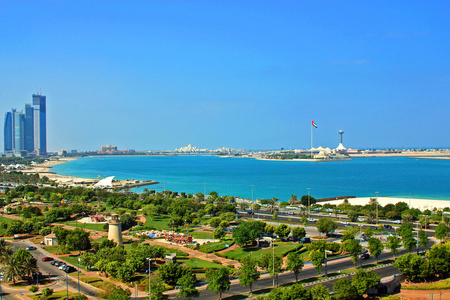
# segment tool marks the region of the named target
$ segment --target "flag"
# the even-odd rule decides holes
[[[312,122],[312,127],[313,125],[316,129],[318,127],[316,123],[313,121]]]

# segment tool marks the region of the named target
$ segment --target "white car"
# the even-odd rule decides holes
[[[401,224],[401,220],[394,220],[393,223],[397,224]]]
[[[62,270],[68,266],[65,264],[61,264],[63,265],[59,266],[59,269]]]
[[[342,221],[341,224],[346,225],[350,224],[349,223],[348,221]]]

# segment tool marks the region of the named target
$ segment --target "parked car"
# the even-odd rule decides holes
[[[47,261],[51,261],[55,260],[51,257],[46,257],[42,258],[42,261],[46,262]]]
[[[422,228],[427,229],[430,227],[429,224],[426,224],[422,226]]]
[[[62,265],[63,264],[65,264],[61,261],[56,261],[54,265],[58,267]]]
[[[68,266],[66,264],[63,264],[59,266],[60,271],[61,270],[63,270]]]
[[[69,273],[75,272],[77,269],[71,266],[66,266],[63,270],[64,272]]]
[[[353,227],[349,224],[347,224],[343,226],[346,228],[351,227]]]
[[[252,211],[247,211],[247,214],[252,215],[254,215],[254,212]]]
[[[304,237],[305,238],[302,238],[301,242],[303,243],[301,244],[310,243],[311,243],[311,239],[308,237]]]
[[[396,224],[401,224],[401,220],[394,220],[393,223]]]
[[[388,224],[384,224],[383,227],[386,229],[392,229],[393,227],[392,226]]]
[[[26,246],[26,250],[36,250],[36,247],[32,246],[28,246],[27,248]]]
[[[341,224],[346,225],[350,224],[349,223],[348,221],[342,221]]]
[[[360,257],[361,260],[365,260],[370,258],[370,254],[368,253],[364,253],[366,254],[362,254]]]

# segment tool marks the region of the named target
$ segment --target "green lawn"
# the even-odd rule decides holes
[[[445,290],[450,289],[450,278],[444,280],[432,283],[427,284],[409,285],[402,285],[401,289],[410,290]]]
[[[103,228],[104,224],[88,224],[80,223],[76,221],[67,221],[62,223],[67,225],[80,228],[85,229],[101,231],[105,231]]]
[[[217,268],[223,266],[209,261],[208,261],[197,258],[191,258],[187,260],[179,260],[180,263],[184,264],[188,267],[192,267],[209,268]]]
[[[234,260],[239,260],[246,256],[251,255],[251,257],[257,259],[261,258],[264,254],[268,253],[272,254],[272,248],[268,248],[246,247],[238,247],[236,249],[222,253],[228,258]],[[302,245],[297,243],[292,243],[276,243],[274,251],[275,251],[275,255],[279,255],[280,256],[287,251],[295,249],[296,247],[300,250],[302,247]],[[305,252],[301,255],[307,257],[309,253]]]
[[[205,244],[200,246],[199,251],[205,253],[211,253],[213,252],[222,250],[226,248],[226,244],[227,245],[231,246],[234,242],[234,240],[233,239],[229,237],[226,237],[221,240],[214,243]]]
[[[47,300],[66,300],[67,298],[67,291],[65,290],[61,290],[63,291],[58,291],[53,293],[50,297],[47,298]],[[39,293],[28,295],[26,295],[32,299],[37,300],[44,296],[40,293],[42,291],[42,287],[39,291]],[[69,298],[78,296],[80,294],[76,293],[69,292]]]
[[[193,231],[195,232],[189,232],[189,234],[192,234],[193,238],[196,239],[212,239],[213,237],[213,233],[211,232],[197,232]]]
[[[170,217],[168,216],[155,216],[152,218],[146,216],[146,221],[144,225],[144,227],[149,228],[154,228],[157,230],[171,230],[171,228],[169,225]]]

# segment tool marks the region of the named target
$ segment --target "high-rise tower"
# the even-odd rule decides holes
[[[13,120],[13,143],[14,153],[18,154],[22,153],[19,151],[24,150],[24,115],[20,112],[19,112],[14,109],[12,110]]]
[[[34,121],[34,115],[32,106],[30,104],[26,104],[25,106],[24,121],[24,150],[25,150],[29,153],[33,152],[34,150],[34,124],[33,119]]]
[[[35,94],[33,94],[32,99],[33,97],[34,120],[34,147],[38,155],[46,154],[47,150],[46,135],[46,96]]]
[[[4,151],[5,153],[10,152],[13,150],[13,117],[11,112],[7,112],[6,114],[5,112],[4,132]]]

